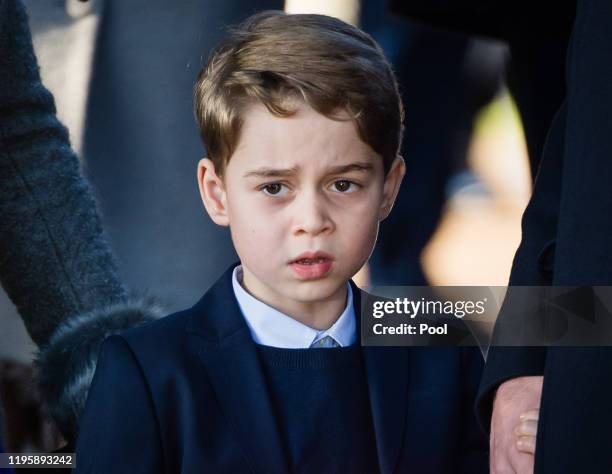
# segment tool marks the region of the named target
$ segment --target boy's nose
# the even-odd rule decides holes
[[[333,231],[334,225],[322,197],[317,197],[314,193],[306,196],[302,196],[294,209],[293,222],[293,235],[305,234],[316,235]]]

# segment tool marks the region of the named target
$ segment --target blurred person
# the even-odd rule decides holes
[[[208,154],[198,165],[199,194],[213,223],[229,227],[240,262],[231,266],[193,307],[108,339],[102,347],[76,447],[78,472],[163,472],[203,470],[213,472],[433,472],[477,474],[487,472],[486,440],[478,430],[472,407],[483,359],[477,348],[360,347],[359,336],[361,298],[367,296],[350,280],[368,259],[376,240],[379,223],[389,215],[404,174],[404,162],[398,154],[402,131],[402,106],[393,72],[377,44],[367,34],[337,19],[320,15],[287,15],[281,12],[263,12],[232,30],[201,72],[195,87],[195,110]]]
[[[480,53],[486,53],[487,57],[471,58],[470,53],[477,43],[467,35],[436,28],[394,15],[387,11],[387,2],[382,0],[363,0],[361,6],[361,27],[378,41],[389,58],[397,75],[403,101],[408,105],[402,151],[409,172],[399,193],[395,211],[381,226],[382,231],[369,263],[371,285],[427,285],[421,262],[421,253],[438,226],[452,176],[465,169],[468,148],[476,115],[500,90],[506,50],[498,45],[478,44]]]
[[[73,442],[78,430],[78,419],[85,403],[88,386],[95,368],[97,352],[103,339],[110,334],[159,317],[159,310],[154,306],[129,298],[125,287],[117,275],[116,265],[104,237],[100,221],[89,186],[81,175],[77,158],[71,150],[67,131],[56,118],[53,98],[41,83],[24,7],[20,0],[0,0],[0,108],[2,115],[0,128],[0,282],[19,311],[29,335],[40,348],[36,356],[37,375],[41,393],[49,412],[66,441]],[[5,413],[7,420],[13,414]]]

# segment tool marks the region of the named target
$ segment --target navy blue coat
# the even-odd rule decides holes
[[[597,286],[612,286],[612,253],[610,249],[612,230],[612,142],[611,138],[612,124],[612,31],[609,26],[612,4],[609,0],[579,0],[568,57],[567,74],[567,96],[551,127],[532,197],[523,217],[523,237],[515,258],[510,281],[514,285]],[[610,402],[612,396],[612,347],[582,347],[516,348],[498,347],[490,351],[479,397],[478,409],[484,426],[488,426],[495,390],[505,380],[524,375],[544,375],[535,464],[535,473],[569,474],[579,472],[612,472],[612,453],[610,449],[612,417]],[[582,315],[589,317],[594,313],[584,306]]]
[[[289,470],[285,453],[253,341],[233,294],[230,268],[193,308],[108,338],[103,345],[87,402],[76,450],[77,473],[151,473],[226,472],[283,473]],[[381,472],[444,473],[462,472],[474,474],[487,472],[487,441],[479,430],[472,408],[482,368],[480,353],[472,348],[366,348],[364,358]],[[356,315],[360,307],[359,290],[354,286]]]

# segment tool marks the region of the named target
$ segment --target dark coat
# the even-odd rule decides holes
[[[612,143],[610,139],[612,128],[612,32],[609,27],[612,5],[608,0],[579,1],[568,59],[567,78],[567,98],[552,125],[532,198],[523,217],[523,238],[515,259],[511,279],[512,284],[575,286],[612,284],[612,254],[608,251],[612,232]],[[612,472],[612,453],[610,449],[612,415],[609,406],[612,395],[612,348],[591,347],[587,348],[497,348],[490,351],[477,406],[483,424],[488,425],[494,391],[503,380],[522,375],[545,375],[539,423],[535,469],[537,473]]]
[[[40,373],[41,391],[60,430],[69,440],[76,437],[78,418],[83,407],[101,341],[108,335],[159,316],[159,311],[143,302],[129,300],[103,233],[101,223],[89,185],[82,177],[78,160],[70,147],[68,132],[57,119],[53,97],[41,82],[31,40],[25,9],[20,0],[0,0],[0,282],[17,308],[31,337],[42,348],[37,357]]]
[[[230,268],[193,308],[109,338],[102,346],[98,368],[94,377],[76,448],[78,473],[242,472],[279,473],[288,471],[282,443],[253,341],[233,293]],[[381,472],[448,473],[458,472],[474,474],[487,472],[487,442],[476,424],[472,406],[482,364],[480,353],[474,348],[367,348],[363,350]],[[360,291],[354,286],[356,315],[360,308]]]

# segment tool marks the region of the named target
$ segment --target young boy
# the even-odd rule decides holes
[[[404,174],[404,162],[397,154],[401,139],[402,108],[394,76],[379,47],[363,32],[334,18],[317,15],[286,15],[281,12],[265,12],[248,19],[216,50],[196,81],[195,108],[208,154],[198,165],[198,180],[204,206],[215,223],[229,227],[241,263],[229,269],[194,307],[110,338],[103,345],[82,421],[77,450],[77,472],[148,473],[192,472],[323,473],[412,472],[416,473],[487,472],[486,441],[478,430],[472,408],[482,363],[477,350],[448,348],[360,348],[358,336],[360,290],[349,280],[366,262],[374,246],[380,222],[389,214]]]

